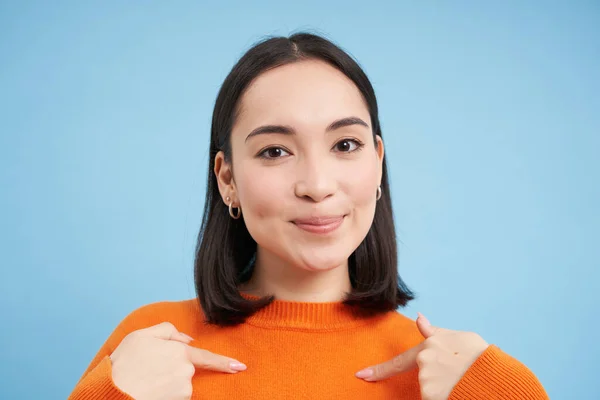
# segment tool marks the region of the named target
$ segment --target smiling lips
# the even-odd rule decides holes
[[[326,234],[332,232],[338,228],[342,223],[344,219],[344,216],[335,216],[331,217],[318,217],[303,219],[299,219],[292,221],[299,228],[311,233],[320,234]]]

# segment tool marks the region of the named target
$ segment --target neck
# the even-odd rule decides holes
[[[298,302],[308,302],[317,303],[342,301],[351,288],[347,261],[340,266],[323,270],[308,269],[285,262],[271,253],[258,249],[256,260],[252,276],[249,281],[240,286],[240,291],[249,295],[260,296],[274,295],[278,300]]]

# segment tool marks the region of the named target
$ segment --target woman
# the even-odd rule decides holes
[[[375,95],[368,78],[353,59],[326,39],[310,34],[296,34],[288,38],[272,38],[253,47],[236,64],[224,82],[217,99],[212,122],[208,184],[204,215],[196,253],[195,276],[197,299],[146,305],[127,316],[106,341],[80,380],[70,398],[75,399],[442,399],[544,399],[548,397],[534,375],[522,364],[473,333],[434,328],[421,314],[415,322],[394,310],[415,298],[397,274],[396,242],[382,137]]]

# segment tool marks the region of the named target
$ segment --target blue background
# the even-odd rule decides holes
[[[475,331],[525,363],[538,376],[553,399],[593,399],[598,395],[599,216],[600,194],[600,7],[597,1],[423,2],[332,1],[272,2],[124,2],[5,2],[0,4],[0,288],[1,334],[0,399],[65,399],[98,349],[123,316],[149,302],[193,298],[192,260],[203,204],[211,111],[217,91],[232,65],[253,43],[267,35],[285,35],[304,29],[327,35],[357,58],[374,84],[379,101],[400,246],[400,274],[420,298],[402,311],[413,319],[420,310],[436,325],[452,329]]]

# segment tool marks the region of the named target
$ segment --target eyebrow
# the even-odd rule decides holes
[[[254,129],[250,133],[246,138],[245,141],[248,141],[249,138],[263,134],[274,134],[293,135],[297,133],[294,128],[290,126],[284,125],[265,125]],[[354,125],[358,125],[363,126],[369,128],[369,126],[366,122],[361,119],[357,117],[346,117],[333,122],[326,128],[326,132],[330,132],[341,128]]]

